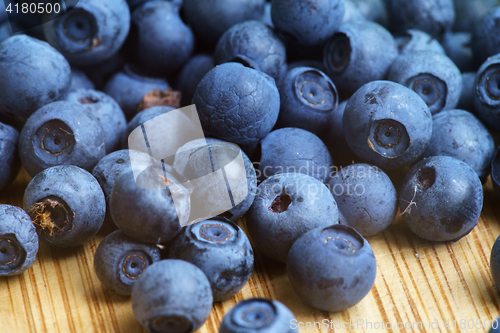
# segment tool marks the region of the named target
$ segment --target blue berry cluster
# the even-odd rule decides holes
[[[493,134],[500,129],[500,6],[494,0],[211,0],[80,0],[74,8],[37,28],[27,29],[29,16],[7,15],[0,1],[0,190],[7,191],[22,167],[32,178],[24,193],[23,208],[0,204],[0,275],[19,275],[34,263],[40,241],[61,249],[87,243],[104,226],[111,230],[95,250],[94,271],[104,286],[118,294],[130,296],[135,318],[150,332],[194,332],[207,321],[213,304],[234,297],[250,279],[254,270],[254,251],[264,259],[281,263],[293,290],[308,306],[325,311],[342,311],[359,303],[373,287],[377,270],[376,258],[367,239],[391,226],[398,215],[415,235],[430,241],[458,241],[476,227],[483,205],[483,186],[489,176],[500,197],[500,154]],[[240,302],[221,320],[220,333],[291,332],[292,311],[276,300],[256,298]],[[491,254],[491,273],[500,288],[500,237]],[[231,209],[204,216],[223,199],[231,200]],[[196,106],[196,118],[177,113],[178,108]],[[202,179],[219,171],[225,184]],[[242,159],[239,168],[228,168],[234,155]],[[130,146],[137,134],[145,136],[142,145]],[[158,121],[166,115],[178,120],[169,124]],[[190,135],[199,125],[199,137]],[[198,205],[209,207],[200,213]]]

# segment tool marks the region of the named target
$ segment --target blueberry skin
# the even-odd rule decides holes
[[[294,172],[308,175],[317,179],[324,183],[328,182],[333,162],[326,146],[319,137],[303,129],[289,127],[275,130],[262,139],[259,144],[261,152],[260,160],[258,165],[259,171],[259,180],[262,181],[276,174],[281,173]]]
[[[196,179],[211,173],[215,170],[219,170],[224,168],[226,181],[226,185],[237,184],[240,176],[239,165],[228,165],[241,153],[244,165],[247,185],[246,189],[240,188],[237,186],[230,186],[231,195],[234,201],[239,200],[233,208],[221,213],[219,210],[209,215],[220,215],[232,221],[235,221],[243,216],[249,209],[253,202],[257,191],[257,178],[255,169],[252,163],[245,153],[236,145],[231,143],[216,139],[207,138],[194,140],[187,143],[177,150],[179,152],[183,150],[186,153],[177,153],[174,160],[173,167],[180,173],[190,180]],[[221,188],[216,184],[205,184],[196,183],[196,187],[191,195],[191,199],[193,203],[199,206],[209,208],[217,207],[220,203],[221,197],[227,196],[228,190],[224,186],[220,194]],[[193,222],[195,213],[192,211],[190,218]],[[201,211],[196,213],[207,213],[206,208]],[[240,203],[239,199],[245,195],[245,197]],[[189,146],[193,147],[187,150]],[[241,192],[243,189],[246,193]]]
[[[310,67],[296,67],[289,71],[280,86],[280,111],[276,125],[278,127],[296,127],[304,129],[318,135],[326,129],[329,117],[338,104],[338,95],[336,87],[327,75],[321,71]]]
[[[246,66],[263,72],[274,78],[277,83],[286,73],[287,69],[285,44],[279,38],[276,32],[265,24],[259,21],[251,21],[243,22],[236,24],[229,29],[222,35],[217,44],[214,54],[214,59],[216,64],[220,64],[228,62],[239,62]]]
[[[139,105],[145,95],[153,90],[157,89],[161,91],[166,90],[170,87],[166,79],[149,77],[139,68],[130,64],[126,64],[123,70],[115,74],[107,83],[105,87],[104,92],[114,98],[118,103],[128,119],[131,119],[138,111]]]
[[[413,91],[399,84],[388,81],[374,81],[363,86],[350,98],[346,106],[343,117],[343,128],[346,140],[352,151],[361,159],[369,163],[386,169],[397,168],[415,162],[423,152],[432,135],[432,116],[425,102]]]
[[[494,141],[488,130],[481,121],[468,111],[455,109],[443,111],[433,116],[433,131],[432,136],[422,156],[427,157],[441,155],[454,157],[470,165],[481,179],[486,180],[490,170],[490,165],[495,149]]]
[[[136,281],[147,268],[154,263],[160,261],[160,249],[154,245],[138,242],[129,237],[119,230],[116,230],[105,237],[99,244],[94,255],[94,270],[98,278],[105,287],[121,295],[130,295]]]
[[[494,131],[500,131],[500,91],[499,87],[500,79],[500,54],[487,58],[489,59],[482,64],[478,71],[475,79],[474,98],[474,107],[475,113],[483,122],[487,126]]]
[[[38,235],[29,215],[20,207],[3,204],[0,207],[0,246],[1,250],[0,261],[0,276],[14,276],[22,273],[31,267],[36,258],[39,247]]]
[[[476,71],[478,67],[475,63],[471,45],[472,43],[472,34],[468,32],[449,32],[444,35],[442,42],[441,42],[449,58],[452,60],[462,73]]]
[[[101,159],[92,170],[92,174],[97,180],[101,186],[107,200],[108,200],[111,194],[113,186],[117,179],[126,171],[133,169],[138,173],[146,169],[156,161],[149,155],[143,152],[134,150],[122,149],[108,154]],[[130,163],[133,159],[134,164]]]
[[[204,76],[195,91],[193,102],[196,106],[205,135],[214,137],[238,144],[250,156],[259,140],[267,135],[272,129],[278,117],[280,105],[280,97],[274,79],[266,74],[237,63],[225,63],[214,68]]]
[[[453,0],[455,9],[455,21],[453,27],[453,31],[460,32],[472,32],[482,18],[498,5],[498,1],[494,0],[482,0],[478,1],[462,0]]]
[[[95,89],[95,85],[88,77],[83,71],[75,67],[71,67],[71,82],[70,86],[69,91],[73,91],[79,89]]]
[[[219,302],[230,298],[242,289],[249,279],[253,269],[254,259],[252,247],[245,233],[234,223],[224,219],[218,218],[197,223],[184,227],[178,235],[172,240],[168,252],[168,259],[180,259],[194,264],[204,272],[210,282],[214,302]]]
[[[439,39],[443,36],[445,32],[450,30],[455,20],[455,14],[453,0],[390,0],[387,2],[390,21],[390,30],[395,33],[411,29],[416,29],[424,31],[433,37]]]
[[[256,250],[269,258],[279,262],[285,262],[287,254],[294,242],[303,234],[315,228],[338,224],[339,220],[339,214],[336,202],[329,190],[324,184],[312,177],[298,173],[282,173],[270,177],[259,185],[256,197],[247,215],[247,227],[249,236]]]
[[[495,241],[492,247],[491,253],[490,256],[490,264],[491,274],[497,287],[500,288],[500,235]]]
[[[203,272],[193,264],[181,260],[169,259],[160,261],[148,267],[135,283],[131,297],[133,311],[136,319],[148,332],[194,332],[202,326],[208,318],[212,307],[213,298],[209,281]]]
[[[137,33],[137,38],[136,57],[141,66],[153,73],[168,73],[176,70],[182,66],[190,57],[194,48],[194,36],[190,28],[181,19],[179,13],[180,7],[169,1],[148,1],[136,9],[132,14],[132,22]]]
[[[320,45],[326,41],[340,26],[344,15],[345,9],[344,0],[326,0],[314,1],[308,0],[304,1],[284,0],[271,0],[271,14],[274,26],[277,30],[290,36],[301,45],[306,46]]]
[[[75,165],[90,171],[105,154],[105,139],[103,130],[97,119],[85,108],[79,104],[63,101],[58,101],[47,105],[33,113],[24,125],[19,138],[19,149],[21,161],[25,169],[32,177],[47,168],[57,165]]]
[[[497,324],[495,329],[493,326],[494,321],[492,321],[492,326],[489,330],[488,332],[491,333],[500,333],[500,325]],[[495,319],[498,324],[500,321],[500,317],[499,317]]]
[[[40,240],[52,246],[61,247],[74,247],[84,243],[94,236],[99,230],[104,220],[106,207],[105,197],[97,180],[88,172],[76,166],[70,165],[60,165],[43,170],[32,179],[25,190],[23,201],[23,208],[27,211],[36,227],[39,234]]]
[[[388,80],[401,84],[415,91],[426,103],[433,115],[443,110],[451,109],[455,108],[459,100],[462,87],[462,79],[460,71],[449,57],[443,54],[430,51],[417,51],[400,55],[394,62],[391,67],[388,76]]]
[[[181,105],[184,106],[190,105],[196,88],[199,83],[203,78],[215,65],[215,63],[212,55],[206,54],[197,54],[190,58],[183,67],[177,77],[176,84],[176,89],[181,91]]]
[[[367,164],[352,164],[338,171],[331,179],[329,183],[329,187],[337,203],[340,214],[340,224],[346,225],[352,227],[364,237],[375,235],[388,227],[393,221],[396,215],[397,209],[397,192],[392,182],[387,174],[377,167]]]
[[[249,20],[257,20],[263,15],[265,0],[242,0],[238,1],[230,0],[211,0],[207,1],[191,0],[184,0],[183,7],[185,18],[191,27],[197,39],[202,43],[210,47],[215,46],[217,42],[226,30],[238,23]]]
[[[444,54],[446,53],[442,45],[435,39],[424,31],[413,29],[409,29],[395,36],[395,40],[397,44],[400,54],[417,51],[432,51]]]
[[[497,148],[491,161],[491,179],[493,187],[494,190],[497,196],[500,197],[500,152],[499,154],[500,148],[497,147]]]
[[[69,91],[71,76],[71,69],[65,58],[56,50],[48,44],[25,35],[16,35],[9,38],[0,44],[0,113],[25,121],[36,110],[54,101],[64,99]]]
[[[488,58],[500,53],[500,31],[500,27],[497,23],[500,18],[500,6],[497,6],[489,11],[476,25],[473,31],[472,44],[473,55],[477,65],[483,64]]]
[[[225,314],[220,324],[219,333],[269,333],[280,332],[287,333],[298,332],[298,327],[292,328],[293,322],[295,318],[294,314],[284,305],[279,301],[260,298],[249,298],[238,303]]]
[[[77,4],[67,13],[43,25],[44,35],[47,41],[62,53],[71,64],[76,65],[89,65],[101,62],[110,58],[117,52],[123,44],[129,32],[130,26],[130,10],[125,0],[109,0],[105,1],[97,0],[79,0]]]
[[[355,8],[362,14],[363,18],[370,21],[375,22],[385,27],[389,26],[388,25],[388,14],[386,6],[383,0],[346,0],[345,2],[347,11],[347,4],[352,3]]]
[[[476,72],[466,72],[462,74],[462,88],[460,97],[456,108],[465,110],[475,114],[474,101],[475,91],[475,87]]]
[[[126,128],[127,122],[124,114],[117,102],[110,96],[102,92],[90,89],[79,89],[69,93],[66,100],[74,103],[78,103],[84,107],[96,118],[103,129],[105,142],[106,153],[109,153],[120,148],[122,135]]]
[[[142,4],[149,1],[154,1],[152,0],[126,0],[131,10],[132,10]],[[183,0],[166,0],[178,6],[182,6]]]
[[[335,225],[327,227],[320,227],[312,230],[305,234],[296,241],[291,248],[286,261],[287,274],[293,289],[304,302],[317,309],[336,312],[345,310],[359,303],[369,292],[374,284],[376,273],[376,261],[372,250],[368,242],[353,228],[342,225]]]
[[[18,147],[18,142],[19,134],[16,129],[6,124],[0,122],[0,191],[14,180],[19,172],[21,165],[17,147]]]
[[[403,180],[403,184],[399,193],[401,214],[407,225],[415,234],[424,239],[434,241],[457,241],[469,233],[477,224],[483,204],[483,190],[481,182],[475,171],[466,163],[453,157],[445,156],[434,156],[423,160],[414,165]]]
[[[349,96],[363,85],[372,81],[385,79],[390,67],[398,55],[398,51],[396,43],[392,35],[383,27],[376,23],[368,21],[351,21],[343,24],[328,41],[324,48],[324,57],[323,61],[329,76],[335,84],[340,93]]]
[[[155,244],[167,241],[174,237],[185,223],[190,214],[190,191],[182,185],[176,185],[187,181],[169,165],[156,163],[142,172],[136,180],[132,169],[124,171],[116,180],[113,186],[110,198],[110,210],[111,216],[117,227],[130,237],[142,242]],[[175,184],[172,189],[176,199],[175,205],[170,187],[166,187],[163,176],[170,182]]]
[[[96,86],[97,90],[104,90],[106,83],[115,75],[119,72],[126,69],[129,56],[125,55],[125,51],[122,47],[121,51],[120,51],[110,58],[98,64],[86,66],[80,66],[79,68],[83,70]]]

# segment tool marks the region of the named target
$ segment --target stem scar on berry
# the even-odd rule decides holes
[[[68,212],[65,206],[56,200],[52,199],[46,199],[42,202],[38,202],[28,208],[28,214],[31,218],[33,223],[36,227],[37,231],[40,235],[42,231],[47,235],[52,236],[62,235],[63,231],[70,223],[68,216]],[[71,227],[68,231],[72,230],[72,224]]]

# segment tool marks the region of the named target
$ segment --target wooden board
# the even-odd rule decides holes
[[[402,332],[416,331],[421,332],[485,332],[483,328],[500,314],[500,296],[491,276],[489,266],[490,249],[500,232],[500,203],[488,181],[486,186],[483,212],[478,225],[469,235],[455,243],[434,243],[422,240],[412,234],[399,218],[385,232],[368,238],[377,259],[377,277],[371,292],[356,306],[344,312],[332,313],[315,310],[303,304],[293,291],[287,279],[284,266],[265,260],[257,255],[255,271],[250,280],[243,290],[230,300],[214,305],[210,317],[199,332],[216,332],[223,315],[237,302],[250,297],[264,297],[279,300],[293,311],[297,319],[297,325],[301,323],[306,327],[300,332],[374,332],[397,331],[398,324]],[[32,332],[110,332],[133,333],[144,332],[134,318],[129,298],[116,295],[102,287],[93,270],[93,255],[97,246],[106,233],[102,232],[84,246],[68,250],[54,249],[42,243],[37,258],[32,268],[19,276],[0,279],[0,333]],[[14,183],[0,194],[0,202],[21,206],[23,193],[30,178],[23,171]]]

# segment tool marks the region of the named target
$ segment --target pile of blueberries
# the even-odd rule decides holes
[[[115,229],[100,242],[94,257],[95,273],[104,286],[120,295],[130,295],[136,320],[150,332],[192,332],[202,327],[214,303],[233,297],[248,282],[254,267],[254,250],[268,259],[284,264],[292,288],[307,305],[325,311],[342,311],[360,302],[371,290],[376,277],[376,260],[367,239],[389,227],[399,213],[410,230],[423,239],[442,242],[456,241],[470,233],[477,224],[483,205],[483,185],[490,174],[495,191],[500,195],[500,157],[494,139],[500,125],[500,3],[495,0],[84,0],[68,2],[72,9],[62,15],[38,13],[0,0],[0,190],[7,190],[22,166],[32,178],[23,197],[23,208],[0,204],[0,276],[17,275],[32,266],[41,241],[59,248],[76,247],[91,240],[105,223]],[[235,148],[241,153],[247,180],[246,198],[224,213],[187,225],[196,205],[214,206],[221,197],[220,186],[189,187],[187,180],[205,176],[210,171],[226,168],[227,181],[237,177],[218,154]],[[278,301],[258,298],[241,301],[224,316],[219,332],[292,332],[293,313]],[[179,126],[167,124],[148,138],[143,149],[129,150],[129,137],[155,119],[194,103],[206,139],[191,140]],[[492,249],[491,273],[500,287],[500,238]],[[190,153],[155,159],[150,151],[157,146]],[[46,10],[48,1],[39,1]]]

